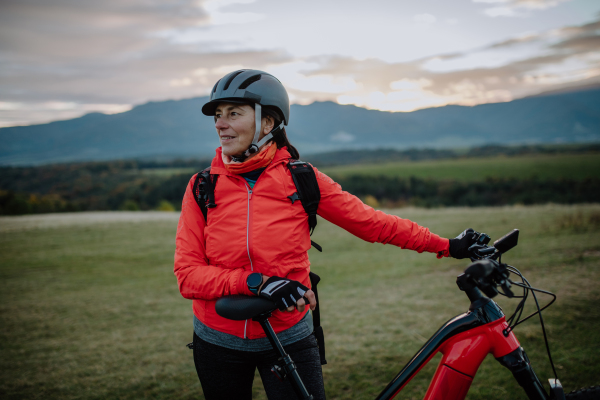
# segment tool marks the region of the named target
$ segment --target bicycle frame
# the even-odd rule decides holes
[[[440,351],[443,355],[424,399],[429,400],[437,399],[454,400],[461,400],[465,398],[477,370],[487,354],[493,354],[495,358],[500,358],[520,348],[520,344],[512,332],[503,333],[508,326],[501,310],[497,304],[491,300],[481,307],[455,317],[442,326],[377,397],[377,400],[386,400],[394,398],[429,361]]]
[[[472,300],[469,312],[457,316],[446,323],[437,331],[378,396],[377,400],[392,400],[439,351],[443,354],[442,358],[425,396],[424,400],[464,400],[476,373],[487,354],[491,354],[504,366],[508,368],[531,400],[546,400],[551,399],[532,369],[528,359],[513,332],[509,330],[502,310],[493,300],[482,296],[478,290],[467,288],[467,293]],[[283,367],[275,365],[272,371],[280,380],[288,377],[300,398],[305,399],[312,399],[298,374],[294,363],[281,345],[268,320],[271,315],[269,310],[252,318],[260,323],[273,347],[280,356]]]

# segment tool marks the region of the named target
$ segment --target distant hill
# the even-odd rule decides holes
[[[318,102],[304,106],[293,104],[288,134],[292,143],[304,154],[350,149],[461,148],[491,144],[571,143],[600,142],[600,87],[575,91],[534,96],[503,103],[485,104],[472,107],[450,106],[426,109],[408,113],[383,112],[329,102]],[[138,106],[127,112],[111,115],[92,113],[76,119],[22,127],[0,128],[0,165],[35,165],[61,162],[143,158],[168,159],[178,157],[210,157],[218,145],[212,119],[201,115],[200,108],[207,98],[195,98],[176,101],[152,102]]]

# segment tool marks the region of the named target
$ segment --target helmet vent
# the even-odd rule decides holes
[[[215,93],[218,85],[220,81],[221,80],[217,81],[213,88],[212,93]]]
[[[253,83],[261,79],[261,75],[259,74],[257,75],[255,75],[245,80],[239,87],[239,89],[245,89]]]
[[[231,83],[235,78],[235,77],[244,72],[244,70],[240,70],[232,74],[225,84],[224,88],[222,89],[225,91],[228,89]]]

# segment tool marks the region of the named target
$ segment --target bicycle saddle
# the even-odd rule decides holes
[[[277,309],[275,303],[267,299],[260,297],[237,295],[231,295],[220,298],[216,301],[215,308],[218,315],[225,318],[233,320],[243,320],[250,319],[260,314]]]

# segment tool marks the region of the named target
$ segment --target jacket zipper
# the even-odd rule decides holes
[[[252,197],[252,189],[245,183],[248,194],[247,211],[247,235],[246,239],[247,245],[247,251],[249,259],[251,266],[251,271],[253,271],[253,266],[251,257],[250,252],[249,234],[251,233],[249,232],[250,226],[250,201]]]
[[[250,233],[249,228],[250,230],[250,201],[252,197],[252,189],[248,186],[247,182],[244,182],[245,185],[248,193],[247,212],[247,234],[246,238],[247,250],[248,255],[251,266],[251,271],[253,271],[253,266],[251,257],[250,252],[250,241],[249,237]],[[244,339],[247,339],[247,333],[246,335],[248,320],[245,320],[244,333]]]

